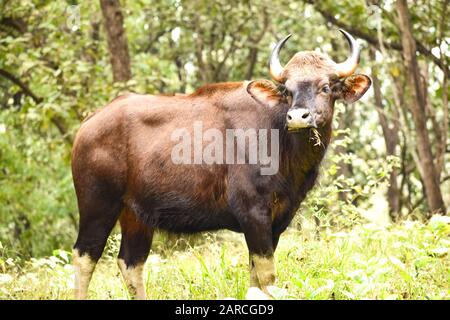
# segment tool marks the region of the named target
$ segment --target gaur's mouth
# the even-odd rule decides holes
[[[293,133],[304,132],[305,130],[314,129],[318,129],[317,125],[310,125],[306,127],[292,127],[286,126],[288,132]]]
[[[287,128],[287,131],[291,133],[298,133],[304,131],[304,129],[308,129],[306,128]]]

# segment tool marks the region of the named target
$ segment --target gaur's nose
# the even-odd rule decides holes
[[[288,111],[288,112],[286,117],[288,129],[292,130],[311,127],[314,126],[312,116],[309,110],[305,108],[298,108]]]

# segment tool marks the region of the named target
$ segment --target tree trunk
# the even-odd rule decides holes
[[[100,0],[100,2],[104,20],[104,25],[106,30],[108,46],[111,58],[111,62],[113,71],[113,76],[114,82],[128,81],[131,77],[130,58],[128,48],[128,43],[125,30],[123,24],[123,17],[120,6],[119,0]]]
[[[346,106],[346,110],[345,114],[340,115],[338,122],[338,130],[343,130],[350,127],[355,120],[355,109],[348,106]],[[338,168],[336,176],[343,176],[346,178],[351,178],[354,174],[352,165],[342,160],[338,164]],[[338,197],[340,201],[345,202],[354,197],[354,191],[342,190],[338,192]],[[344,154],[353,153],[348,146],[337,145],[335,149],[335,153],[339,155]],[[342,139],[345,134],[340,134],[334,139]]]
[[[251,80],[253,76],[255,66],[257,61],[258,53],[258,49],[255,45],[255,47],[250,48],[248,56],[248,62],[249,60],[248,66],[245,77],[246,80]]]
[[[409,88],[410,98],[410,109],[412,113],[415,126],[418,155],[420,160],[418,164],[421,168],[420,172],[425,186],[427,202],[431,213],[438,213],[445,214],[446,210],[441,191],[438,177],[434,162],[427,130],[426,124],[425,103],[420,81],[420,73],[416,56],[416,44],[412,34],[412,30],[409,11],[407,5],[406,0],[398,0],[396,4],[399,20],[399,27],[402,44],[404,61],[407,73],[407,84]]]
[[[372,68],[372,74],[374,97],[377,112],[379,117],[379,121],[381,126],[386,147],[386,156],[396,156],[396,148],[399,142],[399,130],[398,123],[393,123],[392,127],[390,127],[388,121],[382,98],[381,87],[380,81],[378,77],[378,69],[375,64]],[[397,181],[398,171],[395,167],[390,174],[389,185],[387,194],[389,207],[389,215],[393,221],[397,221],[399,216],[399,211],[400,195]],[[370,51],[371,60],[375,61],[375,49],[371,48]]]

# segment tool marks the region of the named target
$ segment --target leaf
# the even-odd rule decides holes
[[[281,288],[274,286],[268,286],[267,289],[269,293],[274,299],[281,300],[291,297],[288,292],[285,288]]]
[[[13,279],[13,277],[11,275],[7,274],[0,274],[0,284],[5,284],[12,281]]]
[[[356,296],[352,293],[348,291],[344,290],[342,290],[341,293],[348,298],[354,300],[352,299],[356,299]]]
[[[450,249],[445,247],[440,247],[442,248],[437,248],[429,250],[427,251],[430,253],[434,256],[441,257],[445,256],[450,250]]]
[[[390,260],[392,264],[398,268],[404,270],[406,269],[405,265],[397,258],[393,256],[389,256],[389,260]]]
[[[405,281],[409,282],[413,280],[413,276],[411,276],[408,272],[406,267],[403,262],[402,262],[397,258],[393,256],[389,256],[389,259],[394,266],[399,270],[401,276]]]
[[[6,260],[6,264],[10,266],[15,266],[14,260],[12,258],[9,258]]]

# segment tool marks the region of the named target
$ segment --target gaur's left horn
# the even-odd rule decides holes
[[[287,40],[291,37],[291,34],[290,34],[278,42],[274,48],[273,48],[269,62],[269,70],[271,75],[274,80],[280,83],[284,80],[282,76],[284,69],[279,60],[279,53],[281,49],[284,45]]]
[[[348,42],[351,50],[351,55],[347,59],[347,60],[342,63],[338,63],[336,66],[336,71],[338,76],[342,78],[351,75],[356,69],[359,62],[360,49],[358,44],[354,38],[349,33],[344,30],[340,29],[339,31],[344,35]]]

